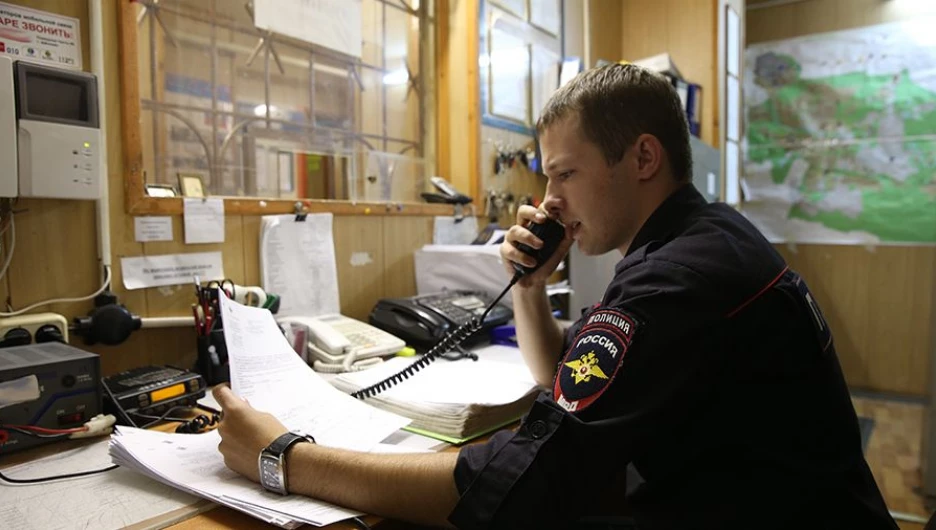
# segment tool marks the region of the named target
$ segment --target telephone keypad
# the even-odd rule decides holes
[[[486,303],[477,293],[469,292],[451,292],[441,295],[431,295],[417,298],[422,305],[430,307],[441,313],[449,320],[460,326],[468,323],[472,318],[481,316],[486,308]]]
[[[377,345],[382,334],[379,330],[372,330],[364,329],[352,321],[344,321],[333,325],[334,328],[345,336],[350,342],[352,347],[356,349],[369,347]]]

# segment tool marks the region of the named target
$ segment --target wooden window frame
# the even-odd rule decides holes
[[[141,132],[141,114],[137,31],[135,7],[133,0],[121,0],[119,4],[118,23],[120,51],[121,109],[121,133],[123,138],[125,209],[130,215],[177,215],[183,213],[183,198],[152,197],[146,194],[143,170],[143,148]],[[461,213],[461,208],[454,205],[410,202],[346,201],[297,198],[290,199],[223,196],[226,215],[259,215],[292,213],[300,209],[307,213],[329,212],[338,215],[456,215]],[[448,42],[448,9],[439,10],[435,27],[437,42]],[[437,127],[436,146],[449,145],[449,128]],[[438,97],[436,104],[436,117],[448,116],[448,98]],[[448,54],[436,53],[436,71],[447,68]]]

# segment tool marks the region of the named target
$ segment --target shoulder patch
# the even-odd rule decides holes
[[[579,332],[575,337],[558,367],[554,387],[554,396],[557,403],[568,411],[577,412],[583,410],[599,398],[604,391],[608,388],[615,377],[635,333],[637,322],[634,317],[620,310],[614,309],[600,309],[590,314]]]
[[[817,302],[810,291],[802,276],[796,275],[795,284],[808,309],[810,319],[812,323],[820,346],[823,352],[827,352],[832,344],[833,341],[831,332],[827,322]]]

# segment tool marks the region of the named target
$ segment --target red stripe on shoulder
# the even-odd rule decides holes
[[[763,287],[760,291],[737,307],[726,314],[727,318],[731,318],[750,304],[756,300],[777,283],[780,279],[787,271],[789,267],[785,266],[776,277]]]

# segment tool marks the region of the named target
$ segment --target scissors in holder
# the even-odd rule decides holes
[[[235,283],[229,279],[224,279],[219,282],[217,281],[211,281],[207,284],[207,288],[210,289],[217,288],[224,292],[226,296],[230,299],[234,298]]]

